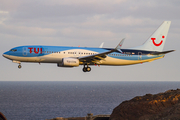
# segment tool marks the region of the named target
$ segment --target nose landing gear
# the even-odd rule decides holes
[[[86,64],[85,64],[82,70],[84,71],[82,72],[90,72],[91,70],[91,69],[87,64],[87,67],[85,66]]]
[[[16,63],[20,64],[18,66],[19,70],[20,69],[22,68],[21,63],[21,61],[12,60],[14,61],[11,62]]]

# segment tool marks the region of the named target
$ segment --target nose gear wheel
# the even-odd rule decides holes
[[[21,64],[19,64],[18,67],[20,70],[22,68]]]

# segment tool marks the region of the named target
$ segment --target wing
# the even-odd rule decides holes
[[[97,64],[102,60],[103,60],[108,56],[106,55],[112,52],[114,52],[113,48],[112,50],[105,52],[101,53],[88,56],[78,57],[80,58],[78,58],[80,62],[92,64],[93,63],[97,63]]]
[[[109,54],[118,50],[118,51],[122,52],[120,49],[124,41],[124,39],[122,39],[120,43],[119,43],[115,49],[112,49],[106,52],[101,53],[88,56],[79,57],[79,59],[78,57],[79,61],[84,63],[85,64],[98,64],[102,61],[100,60],[105,60],[105,59],[107,56]]]

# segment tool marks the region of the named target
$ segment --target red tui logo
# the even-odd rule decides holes
[[[152,41],[155,46],[160,46],[163,42],[163,41],[162,39],[160,43],[155,43],[156,38],[151,38]],[[165,37],[163,34],[162,38],[164,39]]]
[[[28,52],[32,53],[33,51],[32,50],[34,49],[34,53],[38,54],[38,53],[42,54],[42,48],[35,48],[30,47],[27,49],[31,50]]]

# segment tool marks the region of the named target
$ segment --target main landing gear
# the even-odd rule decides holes
[[[91,70],[91,69],[87,64],[87,68],[84,64],[83,70],[82,68],[83,72],[90,72]]]

